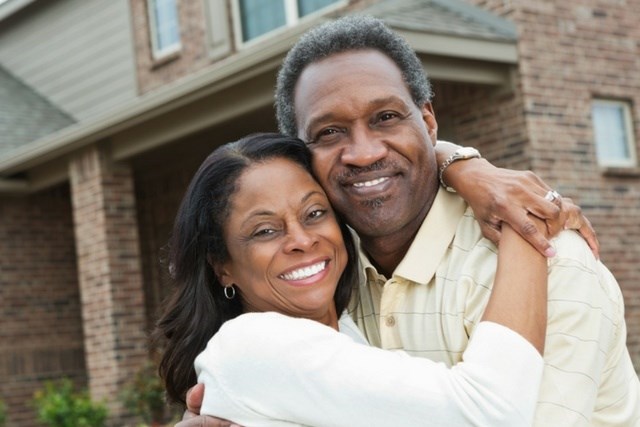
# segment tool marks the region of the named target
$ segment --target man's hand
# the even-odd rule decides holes
[[[549,236],[554,236],[564,229],[575,229],[582,235],[596,257],[599,258],[599,243],[590,221],[583,215],[579,206],[575,205],[570,198],[561,197],[551,201],[544,197],[552,189],[531,171],[517,171],[495,167],[484,159],[472,159],[453,163],[446,171],[445,181],[451,186],[469,203],[480,224],[484,236],[496,244],[500,239],[501,222],[506,222],[541,253],[548,257],[556,255],[549,241],[535,226],[526,214],[530,213],[545,221]]]
[[[204,384],[198,384],[187,391],[186,399],[187,409],[184,414],[182,421],[176,424],[175,427],[240,427],[240,426],[230,421],[209,416],[199,415],[204,395]]]

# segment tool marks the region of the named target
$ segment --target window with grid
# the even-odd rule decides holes
[[[176,0],[148,0],[148,6],[152,47],[154,59],[161,58],[177,51],[181,48],[180,39],[177,7]]]
[[[314,13],[320,13],[337,4],[345,4],[345,0],[236,0],[235,4],[238,15],[242,43],[255,39],[272,31],[282,27],[295,25],[301,18]]]
[[[594,129],[595,146],[599,165],[606,167],[635,167],[637,164],[630,103],[624,101],[608,99],[593,99],[592,104],[592,117]]]

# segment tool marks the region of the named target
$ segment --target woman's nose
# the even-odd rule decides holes
[[[312,232],[302,224],[296,224],[288,227],[287,234],[287,240],[285,244],[285,251],[289,252],[298,251],[307,251],[313,247],[318,241],[316,233]]]

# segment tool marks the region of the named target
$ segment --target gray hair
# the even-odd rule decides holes
[[[286,56],[278,73],[275,99],[276,115],[280,132],[295,137],[297,133],[294,102],[294,90],[301,73],[310,64],[335,54],[351,50],[376,49],[386,55],[396,63],[416,105],[421,107],[432,98],[432,90],[421,63],[412,47],[399,35],[390,29],[382,20],[368,16],[352,15],[325,23],[305,33],[291,49]]]

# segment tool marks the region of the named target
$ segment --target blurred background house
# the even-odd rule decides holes
[[[272,105],[275,74],[285,53],[305,29],[345,13],[362,12],[382,17],[415,47],[433,84],[440,138],[476,147],[497,166],[533,170],[564,195],[574,199],[592,221],[601,242],[601,257],[618,279],[625,298],[629,348],[636,367],[640,370],[640,169],[637,156],[640,125],[640,0],[382,0],[5,0],[0,3],[0,397],[7,405],[9,426],[37,426],[30,399],[46,379],[68,377],[89,388],[92,398],[108,402],[111,425],[124,425],[132,420],[117,395],[148,358],[147,336],[168,287],[162,252],[181,196],[196,167],[213,148],[248,133],[276,129]]]

